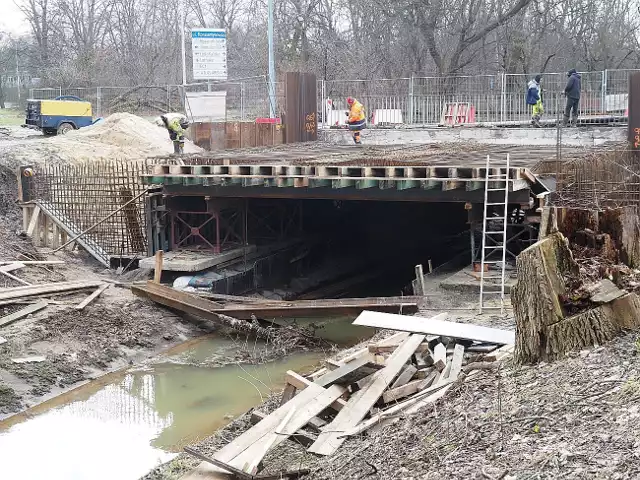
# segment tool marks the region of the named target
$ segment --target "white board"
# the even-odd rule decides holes
[[[208,79],[223,80],[227,80],[227,55],[226,32],[224,29],[203,28],[193,28],[191,32],[193,67],[193,78],[204,80]]]
[[[216,92],[187,92],[186,96],[188,104],[187,112],[190,112],[190,117],[193,122],[222,122],[226,120],[226,91],[218,91]]]
[[[515,332],[470,324],[450,322],[444,320],[448,314],[444,313],[431,318],[408,316],[369,311],[363,311],[352,324],[370,327],[442,336],[507,345],[515,344]]]

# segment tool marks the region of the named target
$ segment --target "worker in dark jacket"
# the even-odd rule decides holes
[[[564,91],[567,98],[564,116],[564,125],[567,126],[571,122],[572,125],[576,125],[578,118],[578,109],[580,100],[581,88],[581,77],[574,68],[568,72],[568,81]],[[571,117],[573,112],[573,120]]]

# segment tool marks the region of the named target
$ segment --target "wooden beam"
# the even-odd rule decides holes
[[[89,281],[85,282],[62,282],[31,286],[17,287],[0,290],[0,301],[4,301],[20,299],[34,296],[54,294],[99,287],[103,283],[100,281]]]
[[[401,399],[418,392],[420,388],[419,388],[424,382],[424,380],[415,380],[399,387],[395,388],[389,390],[384,393],[382,398],[384,403],[389,403]]]
[[[462,368],[462,365],[464,357],[464,350],[465,350],[463,345],[458,344],[455,346],[451,365],[451,369],[447,377],[447,380],[457,380]]]
[[[163,252],[162,250],[158,250],[155,255],[154,281],[154,283],[159,284],[161,283],[161,278],[163,266]]]
[[[33,210],[29,224],[27,230],[27,234],[29,237],[33,237],[38,225],[40,213],[40,208],[37,204],[36,206]]]
[[[391,390],[402,386],[408,383],[412,379],[414,375],[418,370],[415,366],[411,365],[406,365],[400,374],[396,379],[391,386]]]
[[[355,383],[383,368],[383,366],[376,364],[372,355],[364,355],[352,361],[342,365],[338,368],[323,375],[316,379],[313,383],[325,387],[335,384],[340,384],[346,386]]]
[[[302,431],[299,431],[289,437],[289,439],[295,442],[300,444],[306,448],[312,445],[315,441],[315,437]],[[254,410],[251,414],[250,420],[253,425],[257,424],[262,420],[268,416],[266,414],[258,410]]]
[[[6,326],[24,317],[43,309],[47,306],[47,301],[39,301],[11,314],[0,318],[0,327]]]
[[[8,273],[9,272],[20,269],[25,267],[25,263],[18,261],[14,262],[13,262],[6,265],[0,266],[0,272]]]
[[[75,307],[76,310],[82,310],[94,300],[100,296],[110,285],[109,283],[105,283],[88,296],[88,297]]]
[[[409,359],[414,354],[415,350],[424,339],[425,335],[411,335],[394,353],[388,360],[386,367],[373,375],[370,382],[363,388],[351,396],[346,407],[341,410],[334,419],[319,436],[317,441],[310,447],[309,452],[324,455],[330,455],[338,449],[345,439],[339,437],[340,433],[350,430],[365,417]]]
[[[264,456],[264,445],[269,444],[271,449],[285,440],[290,434],[294,433],[308,423],[310,419],[318,415],[345,392],[345,388],[335,385],[325,389],[316,385],[312,385],[301,392],[289,402],[277,409],[263,420],[238,437],[213,455],[216,460],[226,462],[235,467],[243,470],[248,463],[254,463],[256,458],[260,455]],[[282,425],[284,419],[288,416],[285,432],[276,433],[277,428]],[[290,413],[295,407],[295,413]]]
[[[285,376],[285,380],[287,384],[294,386],[298,390],[304,390],[312,385],[317,386],[321,386],[308,380],[295,372],[290,370],[286,372]],[[338,399],[329,406],[336,411],[342,410],[346,404],[345,400],[341,399]]]
[[[448,314],[443,313],[431,318],[416,317],[368,311],[364,311],[352,324],[377,328],[405,331],[416,333],[437,335],[470,340],[496,343],[506,345],[511,345],[515,343],[515,332],[471,324],[459,323],[444,321]]]
[[[434,353],[433,358],[435,367],[439,372],[443,371],[446,365],[446,353],[447,355],[446,347],[442,343],[438,343],[434,348]]]

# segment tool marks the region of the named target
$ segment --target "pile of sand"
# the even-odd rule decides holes
[[[10,152],[3,152],[18,160],[27,160],[32,163],[51,162],[73,163],[105,159],[139,160],[147,157],[173,153],[173,145],[165,128],[156,125],[140,117],[126,113],[115,113],[97,124],[74,131],[67,134],[53,137],[32,138],[27,142],[14,145]],[[187,140],[185,144],[185,153],[196,153],[203,150]]]

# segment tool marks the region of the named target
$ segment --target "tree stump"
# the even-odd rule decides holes
[[[511,295],[516,321],[516,335],[515,358],[522,363],[531,363],[546,359],[546,351],[548,340],[548,327],[561,321],[565,315],[558,297],[567,293],[565,274],[578,275],[578,267],[573,258],[567,242],[562,233],[556,232],[521,252],[517,259],[517,284],[512,288]]]

